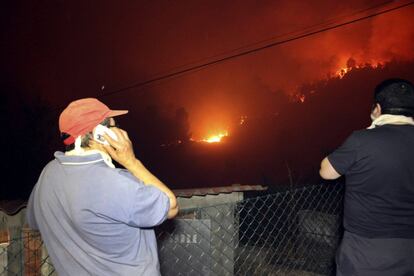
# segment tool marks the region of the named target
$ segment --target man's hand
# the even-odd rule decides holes
[[[109,145],[104,145],[104,147],[108,153],[113,159],[126,168],[131,167],[136,160],[136,158],[133,149],[132,143],[129,138],[127,132],[118,128],[114,127],[110,129],[117,135],[117,140],[112,139],[109,135],[105,134],[104,135],[105,140],[108,141]]]
[[[117,135],[117,140],[112,139],[111,137],[105,134],[104,137],[106,141],[108,141],[109,145],[105,145],[104,147],[110,156],[116,161],[123,166],[128,170],[136,177],[145,183],[145,185],[151,185],[155,187],[163,192],[168,196],[170,203],[170,209],[167,216],[168,218],[172,218],[176,216],[178,212],[178,207],[176,198],[173,192],[163,183],[159,179],[146,169],[142,163],[136,158],[134,153],[132,143],[129,138],[127,132],[121,129],[115,127],[110,129]]]

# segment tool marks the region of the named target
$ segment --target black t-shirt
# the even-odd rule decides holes
[[[346,183],[344,209],[344,226],[347,231],[369,238],[414,238],[414,126],[408,125],[384,125],[373,129],[356,131],[334,152],[328,156],[329,161],[338,173],[346,176]]]

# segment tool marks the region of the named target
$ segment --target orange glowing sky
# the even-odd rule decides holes
[[[379,0],[330,1],[326,0],[306,1],[256,1],[252,0],[237,2],[216,0],[203,2],[187,0],[173,3],[169,1],[152,1],[123,4],[107,0],[92,5],[81,1],[62,1],[55,4],[26,1],[21,6],[11,1],[3,10],[5,34],[8,39],[3,46],[2,77],[19,84],[20,89],[39,94],[57,108],[66,105],[68,101],[82,97],[100,97],[121,88],[122,92],[101,98],[107,103],[134,111],[142,109],[149,105],[158,105],[163,112],[172,116],[177,108],[183,107],[188,111],[192,137],[199,140],[225,132],[232,133],[234,127],[238,125],[241,116],[257,116],[276,113],[281,107],[273,95],[284,94],[300,101],[306,100],[297,90],[304,84],[339,75],[353,67],[384,64],[392,60],[408,61],[414,59],[414,10],[412,6],[350,25],[271,48],[138,88],[122,89],[129,86],[188,67],[254,47],[279,38],[289,38],[289,33],[294,33],[325,22],[352,19],[364,13],[355,13],[385,3]],[[349,60],[353,60],[353,66],[349,66]],[[397,5],[398,1],[387,6]]]
[[[354,129],[368,125],[373,87],[387,77],[401,77],[414,81],[414,5],[342,27],[289,42],[176,75],[175,72],[257,48],[315,30],[332,22],[340,23],[373,12],[403,4],[409,1],[359,0],[336,1],[328,0],[299,1],[287,0],[261,0],[225,1],[221,0],[93,1],[43,1],[23,0],[18,1],[3,1],[0,11],[2,33],[4,38],[0,44],[0,87],[2,94],[1,109],[7,111],[3,121],[13,130],[7,136],[3,166],[11,183],[18,175],[22,180],[6,189],[26,189],[18,198],[25,198],[35,183],[42,168],[61,144],[57,123],[60,111],[72,100],[87,97],[97,97],[113,109],[129,109],[129,114],[116,119],[121,127],[128,131],[138,158],[172,188],[186,188],[224,186],[235,183],[260,184],[285,183],[287,160],[297,178],[316,172],[323,154],[337,146]],[[16,144],[24,155],[14,154]],[[21,167],[27,168],[28,172],[21,176]],[[23,165],[15,168],[15,162]]]
[[[350,70],[368,66],[377,67],[393,60],[407,61],[414,59],[414,47],[410,47],[414,41],[414,8],[410,7],[404,10],[384,15],[288,44],[214,66],[210,69],[187,75],[156,88],[161,94],[160,100],[166,104],[180,104],[188,108],[193,136],[201,139],[223,131],[231,131],[242,114],[272,114],[276,108],[275,104],[267,102],[268,96],[277,93],[285,93],[296,99],[299,85],[332,77],[341,77]],[[282,9],[259,9],[255,18],[249,17],[248,21],[267,22],[262,28],[270,32],[272,28],[281,28],[285,26],[293,29],[301,25],[292,26],[286,14],[290,14],[304,6],[310,8],[301,23],[305,26],[325,19],[319,7],[312,8],[305,4],[292,4],[287,1],[280,1]],[[250,28],[242,23],[241,28],[245,31],[243,39],[255,41],[254,29]],[[339,14],[347,14],[351,9],[351,5],[343,11],[338,11],[336,4],[317,1],[326,5]],[[179,85],[181,93],[169,93],[175,85]],[[365,1],[353,1],[354,5],[368,5]],[[299,94],[298,101],[305,101],[304,97]],[[335,18],[334,13],[328,14]]]

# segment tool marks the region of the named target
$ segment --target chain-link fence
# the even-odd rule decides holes
[[[326,184],[292,189],[285,191],[249,198],[236,202],[181,210],[178,218],[166,222],[156,229],[157,234],[161,269],[162,275],[284,275],[306,276],[335,275],[334,258],[340,235],[343,190],[340,184],[331,185]],[[18,239],[12,239],[0,245],[0,275],[56,275],[39,234],[25,228]]]
[[[20,233],[21,237],[16,239],[12,239],[7,243],[3,243],[3,247],[0,247],[0,263],[3,267],[0,267],[0,275],[9,276],[26,275],[24,276],[57,275],[51,262],[39,233],[30,229],[20,229]]]

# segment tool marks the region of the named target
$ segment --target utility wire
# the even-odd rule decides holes
[[[321,33],[349,25],[368,19],[384,14],[399,10],[414,4],[414,0],[409,2],[392,8],[387,9],[371,14],[348,21],[341,23],[336,24],[332,26],[322,28],[318,30],[312,31],[302,34],[283,40],[274,42],[252,49],[248,50],[221,58],[212,61],[197,65],[186,68],[181,70],[170,73],[128,86],[109,92],[99,96],[100,98],[112,95],[129,90],[133,88],[139,88],[155,82],[181,75],[194,71],[197,71],[216,64],[233,59],[244,56],[277,46],[297,40],[315,35]]]
[[[187,67],[206,62],[212,59],[217,59],[223,56],[227,55],[231,55],[234,53],[260,45],[283,38],[290,35],[299,35],[308,32],[313,31],[317,27],[321,28],[329,26],[336,23],[337,24],[338,20],[351,17],[371,10],[386,6],[400,0],[392,0],[379,3],[354,12],[350,14],[346,14],[337,16],[333,18],[330,18],[325,21],[318,23],[312,25],[304,28],[281,34],[265,39],[248,44],[244,45],[240,47],[229,50],[193,61],[188,63],[173,67],[161,72],[156,73],[153,77],[154,78],[161,75],[168,74],[172,71],[179,70]]]

